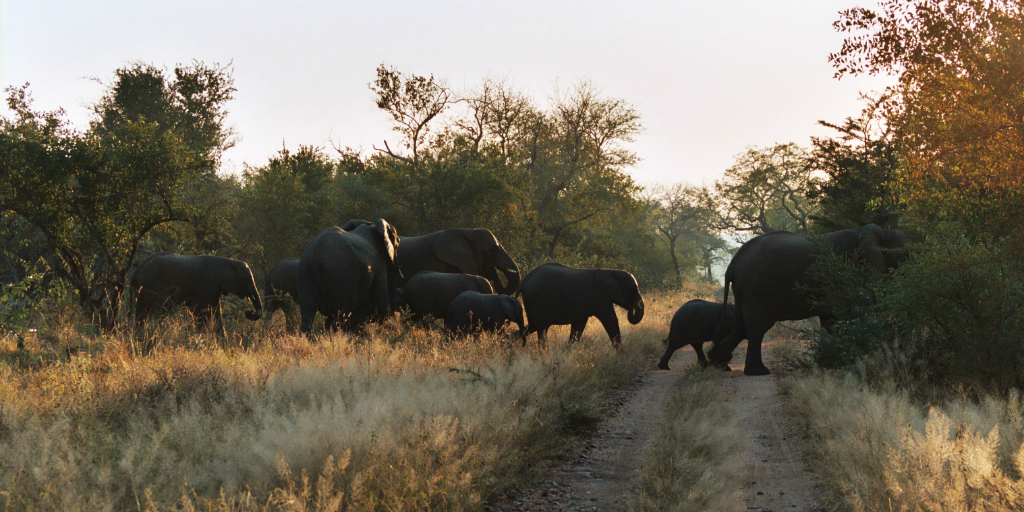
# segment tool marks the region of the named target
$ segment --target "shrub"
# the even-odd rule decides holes
[[[971,241],[949,227],[929,235],[912,249],[914,256],[888,279],[866,275],[866,271],[834,258],[825,258],[816,265],[816,275],[822,276],[821,302],[833,308],[839,319],[829,332],[821,333],[813,347],[815,361],[822,367],[859,367],[877,382],[896,376],[905,384],[924,390],[930,387],[947,390],[962,388],[978,391],[1003,391],[1024,386],[1024,337],[1021,333],[1024,326],[1024,260],[1002,240]]]

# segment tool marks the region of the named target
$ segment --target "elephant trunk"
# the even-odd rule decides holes
[[[260,295],[254,286],[251,294],[247,298],[252,303],[254,310],[245,312],[246,318],[253,321],[259,320],[262,316],[263,312],[263,306]]]
[[[521,279],[519,268],[515,261],[502,249],[496,261],[496,268],[504,275],[506,283],[503,285],[499,282],[496,288],[496,292],[500,294],[511,295],[514,293],[520,283]]]
[[[636,325],[643,319],[644,315],[644,301],[640,296],[635,303],[628,310],[627,315],[627,319],[630,324]]]

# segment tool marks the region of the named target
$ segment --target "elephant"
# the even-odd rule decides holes
[[[728,266],[724,277],[724,302],[728,303],[729,289],[732,285],[737,310],[736,321],[731,332],[708,352],[709,361],[717,367],[728,363],[736,346],[744,339],[749,340],[744,370],[746,375],[766,375],[770,373],[762,361],[761,344],[765,334],[777,321],[800,320],[816,316],[826,328],[835,320],[832,313],[823,306],[816,305],[804,290],[813,289],[816,284],[807,274],[808,269],[824,248],[841,255],[849,256],[883,274],[899,266],[907,257],[907,237],[900,229],[884,230],[873,223],[861,227],[837,231],[813,238],[785,231],[776,231],[761,235],[743,244],[738,250]]]
[[[465,291],[458,295],[452,302],[445,317],[445,328],[451,334],[475,332],[479,330],[486,331],[498,331],[508,322],[516,324],[519,328],[518,335],[523,337],[524,345],[526,330],[522,303],[512,296],[500,294],[486,294],[474,291]]]
[[[429,270],[437,272],[479,275],[491,281],[496,292],[510,295],[517,287],[520,281],[519,267],[492,233],[486,229],[451,228],[422,236],[402,237],[399,256],[405,278],[398,287],[405,286],[407,280],[420,272]],[[504,277],[505,284],[501,284]]]
[[[328,228],[309,241],[303,250],[299,260],[296,280],[301,317],[300,332],[309,335],[317,311],[326,317],[325,325],[333,330],[344,327],[348,330],[360,326],[373,316],[379,317],[390,313],[400,275],[398,249],[400,241],[396,230],[382,218],[373,223],[362,221],[351,221],[342,228],[336,226]]]
[[[461,274],[452,274],[429,271],[423,271],[410,278],[403,289],[398,291],[400,298],[397,305],[408,305],[412,313],[412,320],[417,321],[424,317],[432,317],[438,319],[444,319],[448,313],[449,307],[456,297],[466,291],[474,291],[487,295],[494,293],[491,283],[482,277],[473,275]]]
[[[529,322],[526,334],[537,332],[540,343],[546,342],[547,329],[552,325],[571,324],[570,343],[580,339],[590,316],[595,316],[601,322],[613,344],[617,346],[622,341],[614,304],[626,309],[628,322],[635,325],[644,317],[644,302],[634,276],[627,271],[608,269],[578,269],[555,263],[547,263],[536,268],[523,279],[515,294],[521,295]]]
[[[709,366],[702,347],[703,343],[710,341],[718,343],[731,331],[735,323],[736,313],[736,306],[731,303],[726,303],[724,315],[720,304],[699,299],[695,299],[685,303],[677,310],[672,319],[665,352],[658,364],[658,369],[669,370],[669,362],[674,352],[687,344],[692,346],[698,359],[699,364],[703,367]]]
[[[203,327],[213,320],[215,332],[222,337],[227,337],[223,325],[220,298],[226,294],[232,294],[250,301],[254,309],[244,314],[249,320],[257,320],[263,315],[263,305],[250,268],[245,262],[217,256],[202,256],[180,255],[163,252],[151,256],[141,263],[131,278],[131,285],[136,294],[135,317],[137,324],[142,324],[154,311],[166,311],[171,305],[181,305],[189,309],[195,317],[196,326]]]
[[[268,320],[279,308],[285,317],[287,331],[292,332],[296,329],[293,303],[298,304],[297,277],[299,258],[287,258],[281,260],[272,267],[265,277],[264,290],[264,300],[265,304],[264,315]]]

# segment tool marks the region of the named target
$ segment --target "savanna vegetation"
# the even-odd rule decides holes
[[[833,507],[842,510],[1011,510],[1022,498],[1024,463],[1019,390],[1024,384],[1024,237],[1024,7],[1011,0],[883,0],[877,8],[843,10],[834,26],[847,40],[830,58],[838,76],[882,72],[899,78],[893,88],[865,95],[863,111],[844,120],[821,121],[834,135],[745,149],[715,183],[638,185],[628,174],[640,161],[629,146],[645,129],[638,109],[583,80],[540,99],[504,80],[484,77],[475,88],[457,92],[440,79],[380,66],[368,85],[382,114],[393,122],[395,136],[362,153],[343,145],[284,147],[235,176],[220,172],[221,157],[236,137],[225,121],[235,89],[230,67],[196,62],[168,69],[137,62],[114,71],[87,127],[72,126],[61,111],[35,111],[28,84],[7,90],[8,112],[0,122],[0,503],[10,510],[174,509],[263,510],[473,509],[559,451],[561,438],[596,422],[601,398],[642,371],[690,281],[716,282],[715,267],[729,261],[731,241],[782,229],[810,235],[872,223],[905,231],[912,242],[909,260],[889,276],[877,275],[841,258],[823,258],[815,266],[819,287],[807,291],[840,318],[832,330],[817,332],[786,392],[808,434]],[[405,237],[452,227],[487,227],[526,271],[546,261],[628,269],[645,291],[664,289],[644,324],[625,332],[623,350],[613,351],[603,341],[513,349],[501,335],[449,341],[436,332],[392,319],[357,334],[320,334],[309,340],[284,333],[281,320],[252,324],[239,319],[240,305],[227,304],[228,340],[197,332],[178,314],[138,330],[129,320],[132,298],[125,285],[140,261],[159,251],[227,256],[247,261],[259,277],[281,258],[298,256],[307,240],[328,226],[384,217]],[[733,469],[698,471],[707,460],[729,461],[727,439],[684,418],[725,418],[696,374],[669,405],[682,422],[664,426],[661,437],[671,441],[673,463],[651,459],[633,504],[643,510]],[[694,507],[729,507],[730,494],[692,493]]]

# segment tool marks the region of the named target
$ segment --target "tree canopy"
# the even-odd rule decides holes
[[[840,31],[849,34],[840,51],[830,56],[838,75],[863,73],[893,73],[900,81],[886,107],[886,118],[895,135],[895,141],[906,163],[897,179],[903,206],[917,217],[931,221],[946,220],[958,223],[971,234],[1001,236],[1014,232],[1024,220],[1024,5],[1014,0],[886,0],[876,9],[857,8],[843,11],[835,26]]]
[[[168,81],[161,70],[140,63],[118,70],[103,99],[95,106],[96,118],[84,133],[69,126],[63,111],[45,112],[33,111],[28,86],[8,89],[8,105],[14,116],[0,121],[0,208],[21,217],[42,236],[41,250],[52,269],[74,288],[84,309],[106,328],[112,326],[126,278],[143,239],[156,227],[172,221],[188,221],[190,210],[182,191],[205,173],[212,173],[220,153],[228,143],[226,130],[218,126],[223,120],[223,105],[233,94],[229,72],[195,62],[192,66],[175,68],[176,81]]]

